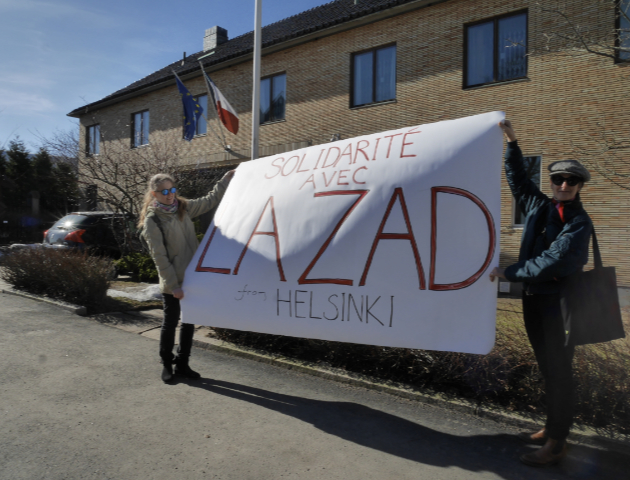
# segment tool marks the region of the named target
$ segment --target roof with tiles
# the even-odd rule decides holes
[[[354,0],[336,0],[287,18],[262,28],[262,49],[321,30],[400,5],[416,2],[418,0],[360,0],[356,5]],[[199,69],[198,59],[207,55],[207,51],[201,51],[187,57],[183,63],[181,59],[97,101],[73,110],[67,116],[79,116],[88,110],[116,99],[174,79],[173,70],[181,77]],[[250,54],[253,50],[253,32],[249,32],[217,46],[212,55],[202,59],[204,67],[220,64],[226,61]]]

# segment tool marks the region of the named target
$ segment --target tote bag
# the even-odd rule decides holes
[[[564,278],[560,294],[560,300],[565,329],[566,339],[565,344],[581,345],[605,342],[625,337],[620,308],[616,278],[615,267],[604,267],[602,261],[594,228],[592,233],[594,260],[594,270],[579,272]]]

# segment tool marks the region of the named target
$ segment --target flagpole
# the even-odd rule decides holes
[[[254,39],[253,62],[253,82],[252,105],[252,127],[251,150],[251,160],[258,158],[259,150],[259,136],[260,114],[260,79],[261,39],[261,20],[262,0],[255,0],[255,18]]]

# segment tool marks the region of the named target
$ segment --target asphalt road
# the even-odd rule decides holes
[[[181,381],[171,386],[161,383],[156,341],[97,323],[94,319],[78,317],[52,305],[0,293],[0,345],[3,363],[0,372],[0,479],[233,479],[243,480],[292,479],[558,479],[573,478],[628,479],[628,456],[575,445],[563,465],[540,471],[520,464],[517,456],[530,448],[519,444],[512,427],[356,387],[351,387],[272,366],[216,352],[194,349],[191,365],[204,376],[200,381]]]

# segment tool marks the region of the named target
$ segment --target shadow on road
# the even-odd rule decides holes
[[[311,424],[322,431],[356,444],[419,463],[443,468],[454,467],[474,472],[491,472],[507,480],[526,479],[590,478],[605,479],[618,479],[627,458],[621,455],[583,446],[573,446],[568,457],[561,465],[547,469],[537,469],[520,464],[517,456],[530,450],[510,434],[461,436],[441,432],[411,421],[357,403],[316,400],[283,394],[230,382],[203,378],[197,381],[184,381],[187,385],[269,409]]]

